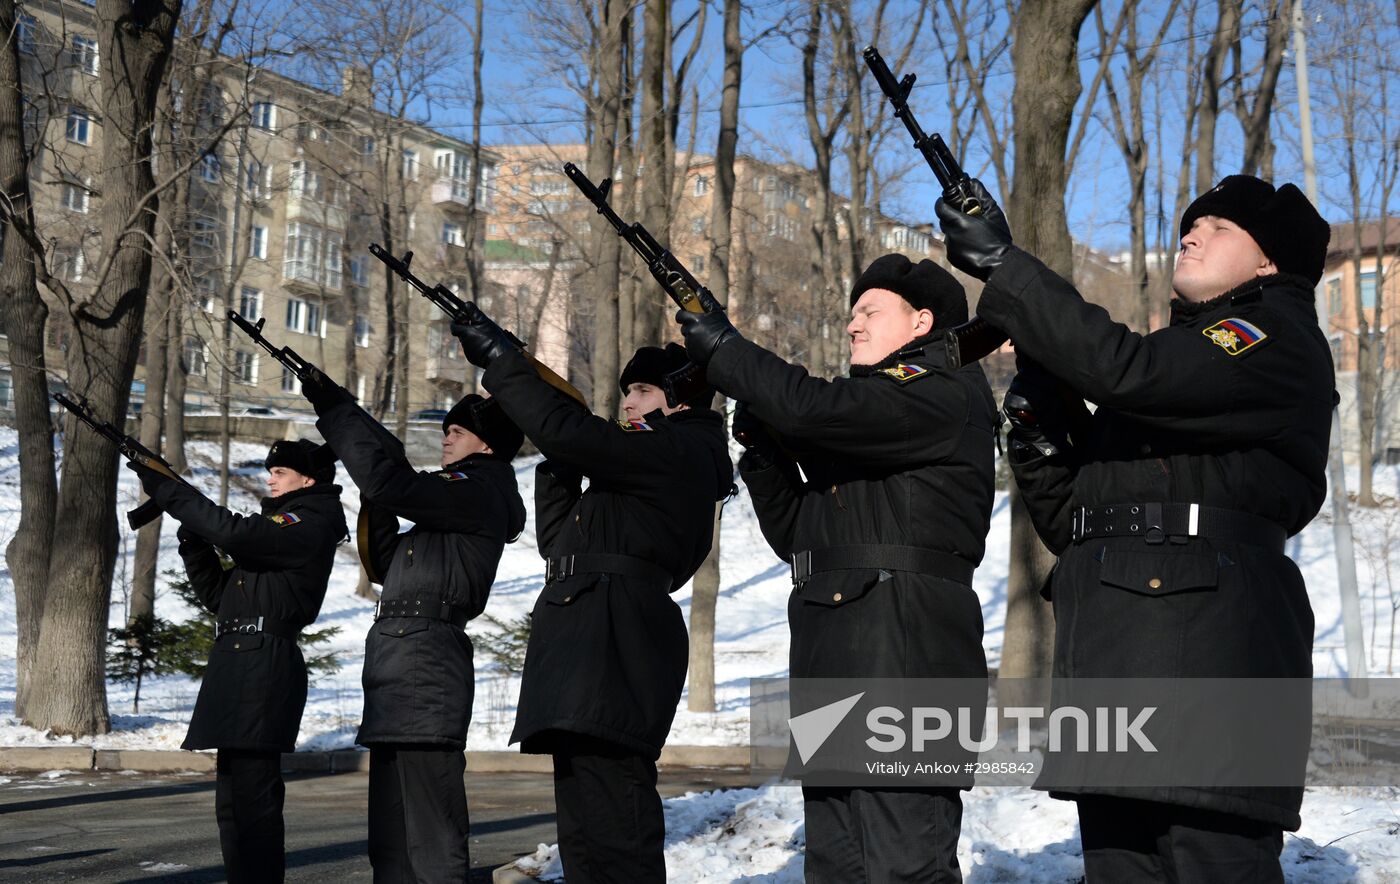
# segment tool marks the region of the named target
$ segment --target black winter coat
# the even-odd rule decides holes
[[[371,425],[359,408],[348,401],[326,410],[316,424],[360,489],[362,506],[371,507],[369,523],[375,571],[384,575],[380,606],[382,612],[398,601],[421,602],[424,609],[439,610],[444,602],[470,620],[483,611],[505,544],[518,537],[526,517],[511,464],[488,455],[473,455],[439,470],[417,472],[390,443],[383,429]],[[473,645],[461,627],[435,618],[382,616],[369,630],[362,679],[365,707],[356,742],[367,746],[396,743],[435,744],[464,748],[474,697]],[[400,535],[398,518],[412,520],[414,527]]]
[[[711,549],[715,503],[733,487],[721,417],[711,409],[647,415],[642,425],[599,418],[543,382],[520,354],[512,351],[494,360],[483,376],[483,385],[548,459],[537,469],[536,502],[537,539],[543,556],[589,553],[625,554],[660,566],[671,578],[666,582],[616,574],[580,573],[546,584],[534,608],[513,740],[528,754],[566,751],[573,733],[599,738],[656,759],[666,739],[682,692],[688,664],[688,637],[680,609],[668,595],[689,580]]]
[[[1197,503],[1262,516],[1295,535],[1314,517],[1324,498],[1331,411],[1336,400],[1330,349],[1316,321],[1312,290],[1305,279],[1283,275],[1257,279],[1202,305],[1174,302],[1171,326],[1144,336],[1110,320],[1104,309],[1085,303],[1070,285],[1027,254],[1017,252],[992,276],[978,306],[979,314],[1010,334],[1019,353],[1034,360],[1099,409],[1064,419],[1084,426],[1061,455],[1012,464],[1037,531],[1060,558],[1050,584],[1056,619],[1054,674],[1064,677],[1310,678],[1313,617],[1303,579],[1293,561],[1274,549],[1198,537],[1151,545],[1133,536],[1071,542],[1071,511],[1076,507],[1141,502]],[[1142,792],[1088,789],[1231,813],[1297,829],[1302,785],[1269,789],[1164,787]],[[1220,335],[1221,329],[1246,329],[1246,335]]]
[[[734,339],[718,348],[706,371],[710,382],[727,395],[748,404],[753,413],[779,435],[783,449],[800,463],[805,481],[783,454],[768,468],[758,468],[748,455],[739,462],[765,537],[778,556],[789,560],[794,552],[846,545],[878,544],[920,547],[954,555],[974,567],[983,557],[993,499],[993,439],[996,411],[984,373],[977,365],[947,371],[940,342],[918,339],[875,367],[855,367],[852,378],[818,379],[749,341]],[[818,572],[792,593],[788,608],[792,638],[790,668],[792,677],[986,677],[980,602],[969,585],[921,573],[872,569]]]
[[[221,508],[182,482],[166,481],[157,488],[154,500],[185,529],[179,547],[191,585],[203,605],[222,622],[257,620],[258,616],[301,629],[315,621],[324,599],[337,545],[347,534],[338,485],[314,486],[262,501],[262,515],[243,516]],[[293,752],[307,695],[307,669],[295,639],[266,632],[224,634],[216,640],[200,689],[183,749],[240,749]],[[223,569],[216,546],[236,563],[230,570]]]

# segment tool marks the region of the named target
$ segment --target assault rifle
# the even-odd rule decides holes
[[[398,258],[376,243],[371,243],[368,250],[394,273],[445,313],[455,323],[488,327],[497,325],[473,302],[463,300],[441,283],[431,287],[413,273],[410,267],[413,256],[413,251],[405,252],[403,258]],[[508,331],[502,330],[503,334],[518,348],[546,383],[587,407],[586,401],[581,393],[566,380],[540,361],[528,351],[525,343]]]
[[[563,171],[596,209],[611,225],[619,236],[625,240],[642,259],[651,274],[679,307],[693,313],[708,313],[723,309],[711,292],[694,277],[674,255],[660,245],[640,222],[625,223],[606,200],[613,181],[607,177],[597,186],[573,163],[565,163]]]
[[[917,77],[911,72],[898,81],[874,45],[864,48],[863,56],[878,84],[914,140],[914,146],[922,153],[942,187],[944,201],[968,215],[982,214],[983,206],[968,190],[969,178],[939,134],[926,135],[906,102]],[[977,316],[944,333],[948,367],[952,370],[977,361],[1003,345],[1009,337]]]
[[[78,403],[61,393],[53,393],[52,398],[100,436],[115,444],[120,454],[128,460],[153,470],[183,484],[189,484],[171,466],[168,462],[137,440],[108,422],[98,418],[84,397]],[[158,517],[162,512],[155,500],[148,500],[126,514],[128,523],[132,530],[138,530]]]
[[[229,310],[226,317],[274,359],[294,374],[300,382],[304,383],[320,370],[289,347],[277,347],[261,333],[267,319],[261,317],[255,322],[251,322],[237,311]],[[357,524],[356,535],[357,547],[363,566],[372,583],[383,584],[382,575],[377,573],[370,550],[371,536],[368,523],[370,507],[362,502]],[[362,420],[373,429],[383,442],[385,449],[407,462],[407,457],[403,442],[391,433],[369,413],[357,405],[357,409]]]

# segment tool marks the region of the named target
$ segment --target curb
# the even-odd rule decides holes
[[[194,771],[214,772],[216,756],[211,752],[195,752],[180,750],[98,749],[86,746],[56,747],[0,747],[0,772],[44,771],[65,769],[110,771],[129,770],[154,773]],[[671,746],[664,749],[658,762],[659,767],[748,769],[750,748],[727,746]],[[283,753],[282,771],[296,773],[337,773],[369,770],[370,752],[353,749],[318,752]],[[479,773],[548,773],[552,771],[552,757],[545,755],[528,755],[511,751],[467,751],[466,756],[467,771]]]

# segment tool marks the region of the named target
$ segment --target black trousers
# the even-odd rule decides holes
[[[1087,884],[1133,884],[1137,882],[1168,882],[1182,884],[1283,884],[1283,876],[1279,858],[1282,847],[1282,829],[1278,826],[1221,813],[1125,798],[1087,796],[1077,799]]]
[[[663,853],[665,832],[661,800],[656,790],[657,772],[654,761],[612,744],[579,737],[575,745],[553,755],[559,852],[567,884],[634,884],[664,884],[667,878]]]
[[[215,807],[223,859],[229,883],[236,884],[283,881],[285,872],[284,827],[283,816],[285,789],[280,766],[280,753],[237,749],[218,749],[216,757]]]
[[[900,882],[927,884],[962,881],[956,853],[962,817],[962,794],[955,788],[907,789],[803,788],[806,844],[804,867],[805,881],[814,884],[889,884]]]
[[[465,882],[469,871],[469,820],[464,781],[465,759],[462,749],[448,746],[399,744],[371,746],[369,797],[369,853],[376,884],[430,884],[434,882]]]

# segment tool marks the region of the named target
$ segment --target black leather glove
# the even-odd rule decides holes
[[[471,364],[479,368],[487,368],[494,359],[516,346],[514,338],[488,317],[472,302],[468,302],[468,312],[462,319],[451,324],[452,333],[457,337],[463,348],[464,355]]]
[[[729,339],[742,337],[732,325],[723,311],[717,311],[701,314],[679,309],[675,317],[680,326],[688,356],[694,363],[703,367],[708,363],[719,346]]]
[[[348,391],[330,379],[319,369],[312,365],[306,379],[301,382],[302,393],[318,414],[323,414],[334,406],[346,401],[354,401]]]
[[[177,541],[182,544],[199,543],[205,543],[204,540],[184,525],[180,525],[176,533]]]
[[[1013,246],[1012,236],[1005,215],[979,180],[971,179],[965,186],[966,192],[977,199],[983,209],[978,215],[969,215],[948,204],[941,197],[936,203],[935,210],[944,234],[949,260],[955,267],[973,277],[985,282],[1004,261]]]
[[[148,497],[154,497],[156,491],[163,483],[175,480],[156,470],[134,461],[126,461],[126,467],[135,473]]]
[[[765,469],[773,465],[777,451],[776,443],[768,429],[751,411],[745,402],[736,402],[731,417],[731,435],[745,450],[747,463],[758,469]]]

